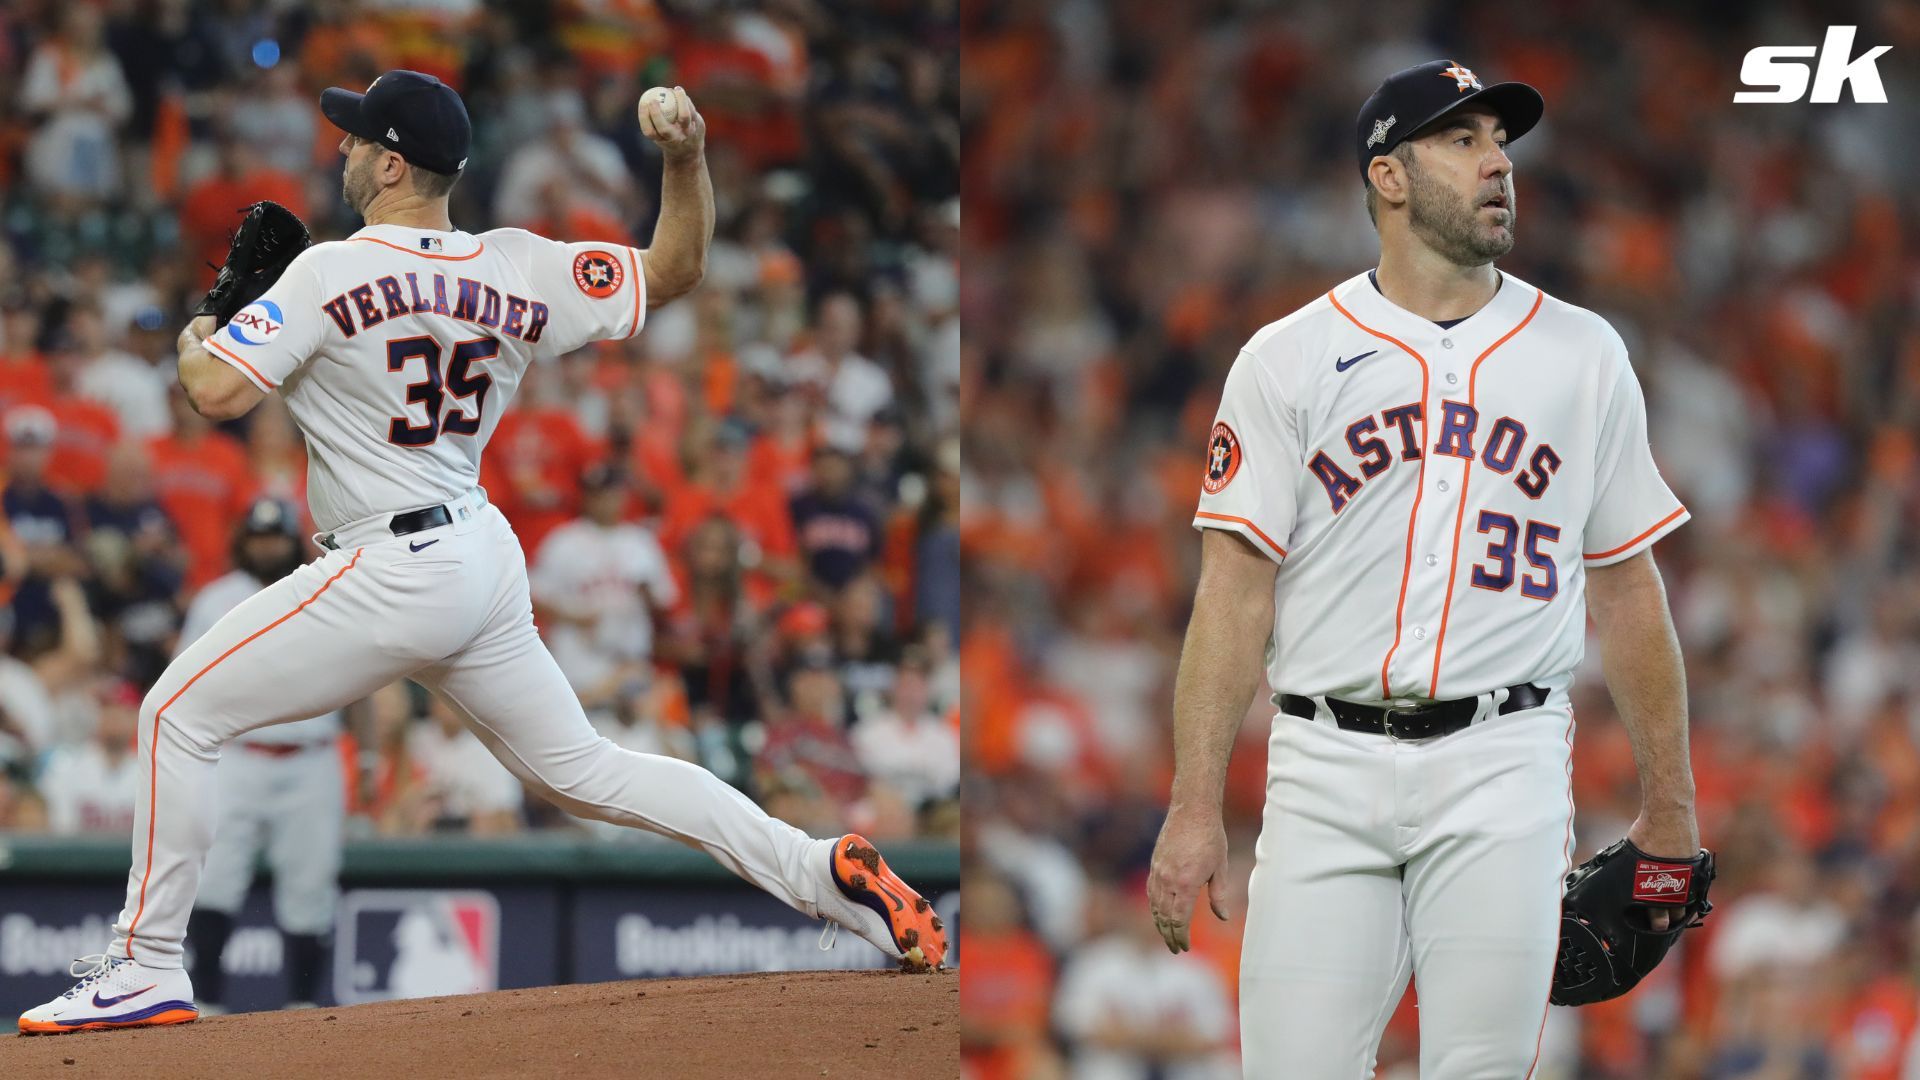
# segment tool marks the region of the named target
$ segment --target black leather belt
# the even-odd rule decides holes
[[[436,505],[422,509],[398,514],[390,519],[389,527],[394,537],[402,536],[449,524],[453,520],[445,505]],[[330,549],[338,549],[330,532],[319,539],[321,545]]]
[[[1417,740],[1450,734],[1470,726],[1479,708],[1479,697],[1475,696],[1406,706],[1373,706],[1329,697],[1325,700],[1339,727],[1344,730],[1387,735],[1397,739]],[[1545,703],[1551,693],[1548,689],[1532,684],[1519,684],[1507,688],[1507,699],[1497,707],[1499,715],[1535,708]],[[1317,717],[1314,698],[1284,693],[1280,699],[1281,711],[1310,721]]]

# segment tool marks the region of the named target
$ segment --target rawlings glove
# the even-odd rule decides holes
[[[1651,857],[1623,838],[1567,874],[1560,939],[1550,999],[1553,1004],[1578,1006],[1608,1000],[1625,994],[1657,966],[1684,930],[1699,925],[1713,908],[1706,895],[1716,873],[1713,852],[1703,849],[1690,860]],[[1673,912],[1666,931],[1652,931],[1648,913],[1662,909]]]
[[[239,311],[265,293],[284,272],[293,259],[310,245],[310,235],[306,226],[293,212],[276,203],[262,200],[249,207],[237,232],[231,236],[229,252],[212,288],[195,310],[195,315],[212,315],[223,326]]]

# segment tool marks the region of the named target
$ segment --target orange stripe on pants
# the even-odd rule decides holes
[[[197,681],[240,649],[299,613],[315,601],[358,562],[364,549],[357,549],[351,561],[329,579],[313,594],[290,611],[236,644],[210,662],[193,676],[156,711],[150,746],[150,784],[149,827],[146,854],[146,869],[142,877],[139,900],[134,917],[128,926],[127,959],[133,959],[133,943],[144,908],[148,881],[152,868],[155,821],[157,809],[157,750],[161,717]]]

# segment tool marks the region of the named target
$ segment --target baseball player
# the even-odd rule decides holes
[[[273,876],[273,909],[283,940],[291,1006],[315,1003],[323,967],[324,939],[333,925],[344,832],[345,784],[338,745],[343,718],[338,710],[315,717],[246,732],[233,739],[217,770],[218,815],[187,934],[195,956],[191,974],[201,1013],[226,1012],[221,957],[252,880],[256,855],[264,848]],[[200,589],[190,604],[180,633],[179,648],[182,652],[240,603],[297,569],[306,558],[296,510],[275,498],[257,498],[236,529],[232,554],[234,569]]]
[[[321,111],[344,132],[344,198],[368,225],[347,239],[305,247],[256,299],[248,295],[281,253],[305,246],[260,205],[248,216],[203,311],[248,299],[226,322],[198,317],[179,336],[179,378],[197,411],[222,420],[242,416],[268,393],[280,393],[309,444],[308,500],[325,554],[239,604],[176,657],[142,704],[138,753],[148,762],[136,815],[126,904],[107,953],[78,962],[76,987],[19,1019],[27,1033],[180,1023],[197,1017],[181,946],[214,824],[213,772],[223,744],[249,730],[325,714],[405,676],[436,692],[523,783],[574,814],[651,830],[695,846],[796,909],[848,928],[913,969],[944,962],[945,931],[928,903],[891,872],[864,837],[817,840],[773,818],[711,773],[683,761],[624,751],[595,733],[533,625],[523,549],[477,482],[480,453],[527,368],[596,341],[637,334],[648,310],[699,284],[715,218],[704,154],[704,123],[683,90],[647,92],[638,122],[664,156],[662,208],[650,250],[605,243],[563,243],[511,228],[474,235],[452,228],[446,195],[466,163],[472,132],[460,96],[430,75],[392,70],[361,94],[333,87],[321,95]]]
[[[1494,268],[1515,243],[1515,186],[1506,147],[1541,120],[1543,98],[1524,83],[1484,86],[1470,69],[1443,59],[1398,72],[1382,83],[1360,112],[1355,149],[1380,240],[1379,264],[1253,335],[1230,370],[1211,437],[1198,511],[1204,561],[1175,691],[1176,780],[1148,879],[1153,916],[1171,950],[1188,948],[1190,913],[1201,894],[1226,919],[1222,792],[1228,755],[1264,669],[1275,695],[1266,806],[1251,884],[1241,966],[1241,1038],[1246,1076],[1339,1080],[1371,1075],[1382,1030],[1413,974],[1420,1004],[1420,1075],[1427,1080],[1514,1080],[1533,1071],[1562,929],[1561,886],[1572,848],[1570,676],[1582,655],[1587,615],[1597,624],[1610,691],[1630,732],[1645,800],[1629,839],[1679,869],[1697,854],[1682,664],[1651,547],[1689,516],[1659,475],[1649,449],[1643,398],[1621,339],[1603,319]],[[1659,904],[1652,926],[1678,934],[1680,907]]]

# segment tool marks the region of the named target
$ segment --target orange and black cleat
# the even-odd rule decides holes
[[[891,870],[872,843],[858,834],[848,834],[836,842],[831,862],[833,880],[843,896],[879,915],[886,925],[903,970],[917,972],[943,969],[947,943],[943,921],[933,912],[932,905]]]

